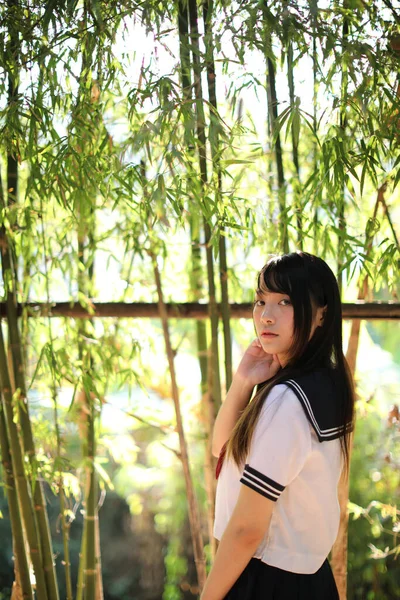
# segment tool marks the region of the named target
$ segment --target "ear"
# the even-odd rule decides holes
[[[317,326],[321,326],[323,325],[324,317],[326,313],[327,309],[327,305],[323,306],[325,307],[318,307],[317,309],[317,313],[316,318]]]

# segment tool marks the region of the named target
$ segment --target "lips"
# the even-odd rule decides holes
[[[275,334],[270,332],[265,332],[261,334],[262,337],[273,338],[273,337],[277,337],[278,335],[279,334]]]

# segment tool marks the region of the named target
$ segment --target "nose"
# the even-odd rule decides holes
[[[265,306],[261,314],[260,320],[264,323],[270,323],[274,322],[274,318],[269,307]]]

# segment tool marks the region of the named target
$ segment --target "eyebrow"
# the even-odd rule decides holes
[[[259,296],[270,294],[274,294],[285,295],[290,297],[288,293],[284,292],[276,292],[270,291],[272,292],[266,292],[261,289],[262,288],[258,288],[255,290],[255,294]]]

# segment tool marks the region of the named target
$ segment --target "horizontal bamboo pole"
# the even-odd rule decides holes
[[[66,317],[83,319],[95,317],[138,318],[159,318],[157,304],[140,302],[134,303],[115,302],[105,303],[93,303],[91,312],[77,303],[62,302],[53,304],[41,303],[28,303],[24,305],[18,304],[18,316],[21,316],[23,305],[28,311],[28,317]],[[400,319],[400,303],[388,302],[359,302],[355,303],[342,303],[343,318],[348,319],[383,320],[392,319]],[[193,319],[208,319],[208,303],[192,303],[173,303],[166,304],[168,318]],[[244,303],[240,304],[230,303],[231,318],[252,318],[252,303]],[[0,318],[6,317],[7,311],[5,303],[0,303]],[[221,305],[217,304],[218,313],[221,317]]]

